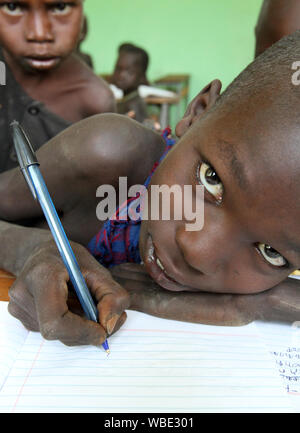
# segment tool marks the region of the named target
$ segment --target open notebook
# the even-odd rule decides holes
[[[1,302],[0,307],[0,412],[136,412],[292,412],[296,411],[280,375],[277,365],[263,339],[263,325],[258,329],[255,323],[242,327],[218,327],[185,323],[160,319],[135,312],[128,311],[128,319],[122,330],[109,338],[111,353],[108,358],[103,350],[88,346],[69,348],[58,342],[45,341],[40,334],[26,331],[20,323],[7,313],[7,303]]]

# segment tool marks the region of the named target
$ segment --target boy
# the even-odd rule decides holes
[[[79,41],[81,34],[83,22],[83,0],[76,0],[72,2],[59,2],[51,0],[25,0],[21,2],[8,2],[0,0],[0,60],[6,64],[6,85],[0,86],[0,115],[1,133],[0,172],[7,170],[17,165],[9,133],[9,124],[15,119],[22,121],[25,127],[31,130],[36,149],[71,124],[84,118],[102,112],[115,111],[115,104],[113,96],[107,84],[93,73],[73,52]]]
[[[149,56],[145,50],[130,43],[125,43],[120,45],[118,51],[118,58],[116,62],[113,74],[111,78],[111,84],[115,86],[123,91],[124,97],[117,105],[117,112],[121,114],[126,114],[138,121],[143,122],[147,117],[147,107],[144,101],[139,95],[137,91],[140,85],[148,85],[147,72],[149,61]]]
[[[149,189],[156,185],[192,185],[194,189],[200,184],[204,187],[205,221],[201,231],[186,231],[185,220],[146,220],[131,226],[140,229],[138,243],[134,244],[128,226],[108,222],[103,231],[94,211],[98,203],[95,192],[99,185],[108,184],[117,187],[120,176],[127,176],[128,185],[143,184],[153,165],[162,155],[165,147],[161,137],[131,119],[114,115],[93,116],[68,129],[41,148],[38,155],[44,175],[69,237],[87,247],[100,228],[100,235],[96,237],[95,249],[107,248],[108,253],[121,251],[125,263],[136,253],[136,263],[126,263],[109,271],[102,266],[78,243],[72,244],[88,285],[98,305],[100,325],[88,321],[72,311],[68,299],[68,275],[49,233],[38,220],[42,215],[38,206],[32,207],[32,198],[18,169],[2,175],[0,197],[0,214],[3,219],[14,221],[35,219],[35,228],[23,227],[4,222],[0,224],[0,266],[19,276],[10,293],[9,311],[21,320],[28,329],[41,331],[45,338],[62,340],[65,344],[93,344],[99,346],[106,336],[119,328],[126,318],[125,309],[129,308],[172,319],[223,325],[241,325],[256,319],[296,321],[300,316],[300,298],[299,281],[287,277],[300,266],[299,181],[300,164],[299,121],[299,88],[291,84],[291,63],[300,56],[300,31],[283,39],[260,56],[220,95],[221,84],[218,80],[211,83],[194,99],[176,129],[179,140],[152,174]],[[86,149],[82,153],[82,141]]]
[[[299,0],[264,0],[261,9],[257,24],[255,29],[256,39],[255,57],[256,57],[266,50],[270,46],[285,36],[293,33],[300,28],[300,4]]]
[[[119,46],[118,53],[119,53],[112,77],[112,83],[114,84],[124,92],[124,96],[138,89],[140,84],[148,85],[147,74],[147,70],[149,62],[149,56],[145,50],[130,43],[125,43]]]

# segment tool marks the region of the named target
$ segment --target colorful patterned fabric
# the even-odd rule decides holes
[[[138,213],[139,209],[139,203],[142,197],[138,196],[129,199],[121,206],[117,210],[113,217],[107,220],[99,232],[89,243],[88,248],[92,255],[104,266],[108,268],[119,264],[131,262],[136,263],[141,263],[139,251],[139,238],[141,223],[141,219],[133,220],[127,215],[133,205]],[[156,169],[172,147],[176,141],[171,138],[171,131],[169,127],[163,131],[162,136],[166,143],[166,149],[159,161],[155,163],[144,185],[147,188]]]

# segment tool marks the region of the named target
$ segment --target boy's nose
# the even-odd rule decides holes
[[[41,11],[37,12],[34,12],[28,15],[26,26],[26,37],[29,42],[45,43],[46,42],[53,42],[54,38],[53,30],[51,21],[48,16],[46,12]]]
[[[231,221],[224,218],[210,219],[206,218],[204,222],[204,227],[199,231],[186,231],[183,224],[177,229],[176,236],[176,242],[187,264],[194,269],[206,275],[214,275],[225,272],[231,262],[236,255],[238,241],[239,237],[238,232],[238,227]]]

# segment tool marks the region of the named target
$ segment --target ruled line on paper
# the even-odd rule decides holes
[[[7,310],[8,302],[0,302],[0,392],[2,388],[22,347],[29,333],[16,319],[9,315]]]
[[[42,340],[42,341],[38,349],[35,357],[33,360],[32,365],[24,379],[24,381],[22,385],[18,394],[17,394],[15,402],[13,406],[12,411],[13,412],[15,411],[16,407],[21,396],[27,381],[31,373],[43,347],[45,340]]]

